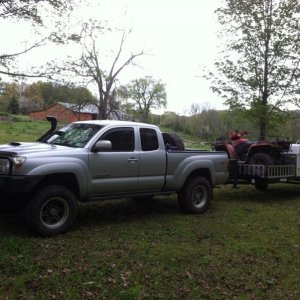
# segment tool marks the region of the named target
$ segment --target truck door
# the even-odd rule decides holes
[[[159,145],[158,135],[155,129],[151,128],[139,128],[140,142],[140,149],[141,147],[140,156],[139,183],[139,187],[140,191],[157,191],[161,190],[163,186],[165,181],[166,163],[166,155],[164,145]]]
[[[101,152],[91,153],[89,162],[92,178],[90,193],[95,195],[100,194],[114,194],[137,191],[138,189],[139,152],[135,150],[135,133],[133,127],[120,127],[118,128],[114,128],[109,130],[101,136],[99,140],[109,140],[112,145],[112,149],[107,152]]]

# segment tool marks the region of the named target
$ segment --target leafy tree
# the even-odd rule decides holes
[[[191,116],[188,118],[187,123],[188,131],[194,135],[200,137],[206,141],[211,141],[218,137],[222,135],[226,137],[229,131],[224,135],[224,125],[221,116],[220,112],[210,108],[209,104],[205,104],[201,106],[200,104],[193,103],[190,108]]]
[[[44,108],[47,108],[51,106],[57,101],[55,95],[55,87],[52,82],[45,82],[39,81],[39,85],[41,94],[43,99],[44,104]]]
[[[247,110],[251,119],[258,125],[261,139],[265,139],[269,125],[272,121],[272,117],[276,115],[291,102],[299,104],[300,58],[300,2],[296,0],[253,0],[249,1],[233,0],[224,0],[225,5],[216,11],[222,28],[221,34],[226,37],[226,46],[216,65],[216,70],[214,74],[210,73],[208,77],[213,80],[213,90],[225,98],[225,103],[233,110],[238,112]]]
[[[151,76],[147,76],[143,78],[132,80],[128,85],[122,86],[118,89],[118,94],[122,99],[131,101],[135,106],[142,122],[147,122],[151,107],[158,109],[161,107],[166,107],[167,103],[167,95],[165,89],[165,84],[158,80],[154,80]]]
[[[161,117],[160,125],[166,127],[171,128],[174,130],[183,130],[182,125],[180,118],[180,116],[174,112],[170,111],[166,111]]]
[[[14,96],[17,100],[19,96],[19,88],[18,84],[14,82],[12,83],[6,83],[2,82],[1,85],[0,104],[0,110],[5,111],[9,110],[8,109],[9,103]]]
[[[25,88],[25,97],[30,99],[32,101],[37,103],[39,102],[43,102],[41,91],[39,83],[33,83],[29,85]]]
[[[47,108],[52,105],[58,102],[65,102],[72,103],[77,106],[82,108],[87,105],[95,102],[95,98],[92,94],[87,88],[83,87],[79,87],[74,85],[70,85],[54,84],[51,82],[45,82],[39,81],[26,86],[25,91],[25,96],[30,102],[39,103],[40,108]],[[37,107],[37,105],[34,106]]]
[[[19,104],[15,96],[13,96],[10,101],[9,103],[8,110],[10,113],[14,114],[18,114],[19,112]]]

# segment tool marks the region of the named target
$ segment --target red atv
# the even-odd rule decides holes
[[[238,161],[242,161],[249,164],[264,165],[279,165],[284,163],[282,157],[282,153],[288,151],[290,147],[291,142],[283,140],[269,141],[263,141],[251,142],[247,139],[243,138],[244,135],[249,134],[245,131],[237,131],[230,130],[230,141],[226,141],[224,138],[220,138],[214,145],[214,149],[218,151],[226,151],[230,159],[237,159]]]

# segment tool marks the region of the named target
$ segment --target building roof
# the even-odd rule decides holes
[[[62,105],[66,108],[73,111],[73,112],[82,113],[98,114],[98,108],[96,105],[92,104],[87,104],[82,106],[74,103],[58,102],[58,103]]]
[[[73,103],[61,102],[57,102],[61,105],[65,107],[65,108],[77,113],[86,113],[91,114],[98,115],[99,111],[98,107],[96,105],[92,104],[80,105]],[[133,120],[133,117],[119,110],[114,110],[109,113],[109,119],[120,120],[126,120],[128,121]]]

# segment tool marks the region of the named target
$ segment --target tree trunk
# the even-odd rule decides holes
[[[260,136],[259,140],[261,141],[266,140],[266,130],[267,124],[266,119],[262,116],[260,119]]]
[[[268,96],[267,92],[264,92],[261,103],[260,114],[259,122],[260,128],[260,140],[266,140],[267,130],[267,110]]]

